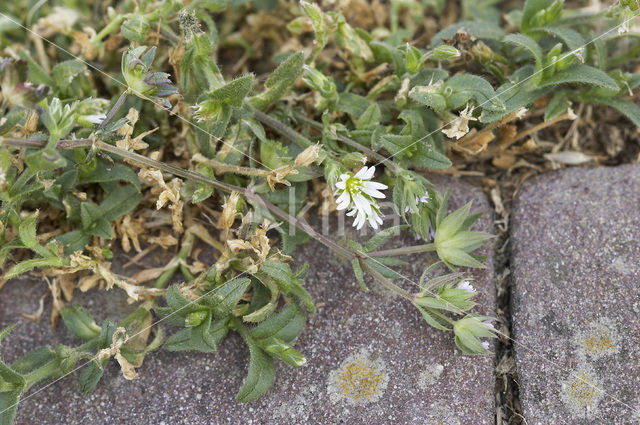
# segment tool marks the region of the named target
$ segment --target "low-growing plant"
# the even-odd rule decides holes
[[[57,379],[84,365],[79,381],[81,391],[88,394],[96,387],[110,358],[117,360],[126,379],[133,379],[146,354],[162,345],[167,350],[213,352],[230,330],[240,334],[250,349],[249,373],[236,399],[251,402],[265,393],[273,383],[275,358],[298,368],[308,362],[292,345],[315,307],[303,281],[308,266],[293,270],[291,256],[299,245],[315,239],[352,264],[356,281],[366,290],[365,275],[413,304],[432,328],[453,333],[457,346],[466,354],[488,354],[486,338],[497,336],[489,317],[473,314],[475,287],[459,267],[485,267],[477,251],[491,236],[468,230],[478,218],[469,204],[448,214],[448,193],[440,194],[421,171],[449,169],[456,155],[491,155],[523,138],[520,133],[498,134],[501,128],[528,119],[531,105],[544,106],[544,121],[535,130],[575,116],[570,106],[578,102],[611,106],[640,126],[640,109],[626,96],[640,84],[640,75],[629,72],[626,64],[639,53],[640,42],[630,23],[638,12],[638,0],[624,0],[606,10],[575,12],[558,0],[526,0],[522,9],[504,10],[497,1],[462,1],[461,20],[433,34],[422,25],[426,13],[437,16],[446,12],[446,1],[392,0],[388,6],[372,6],[371,21],[361,26],[337,9],[306,2],[248,2],[121,1],[99,14],[82,2],[53,2],[30,9],[18,1],[0,8],[0,85],[0,262],[3,272],[0,283],[36,270],[51,280],[54,312],[83,344],[34,349],[9,365],[0,360],[0,424],[11,424],[23,392],[43,381]],[[79,304],[71,304],[74,288],[84,291],[97,287],[122,289],[140,307],[121,321],[105,320],[100,326]],[[345,211],[357,229],[367,226],[379,230],[368,242],[338,241],[313,229],[300,215],[306,203],[316,204],[322,212]],[[151,246],[174,247],[177,253],[163,266],[128,278],[110,271],[116,239],[122,251],[146,254]],[[415,293],[399,287],[401,256],[419,252],[430,258]],[[248,63],[258,71],[266,68],[258,47],[275,36],[274,62],[278,64],[265,78],[250,73],[229,77]],[[403,229],[416,235],[425,243],[392,249],[380,248]],[[278,8],[252,35],[235,31],[248,13],[255,22],[272,8]],[[192,249],[199,242],[216,252],[214,264],[203,264]],[[241,53],[222,69],[217,65],[225,48]],[[399,215],[403,225],[382,228],[384,215]],[[182,328],[165,339],[161,321]],[[394,211],[379,202],[390,197]]]

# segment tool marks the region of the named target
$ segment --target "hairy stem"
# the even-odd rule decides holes
[[[129,89],[126,89],[119,97],[115,104],[107,114],[105,118],[101,123],[98,128],[104,128],[109,122],[113,117],[117,111],[121,108],[125,101],[128,94]]]
[[[282,135],[288,138],[292,141],[297,144],[304,149],[315,144],[307,138],[302,135],[285,124],[258,110],[254,110],[254,114],[255,118],[262,123],[272,128]]]
[[[407,247],[396,248],[394,249],[382,250],[371,252],[367,254],[370,257],[379,257],[401,255],[407,255],[416,253],[436,251],[435,244],[431,243],[430,244],[426,244]]]
[[[234,173],[243,175],[265,177],[269,176],[271,172],[266,170],[248,167],[244,167],[225,163],[211,158],[206,158],[201,154],[197,153],[191,158],[196,162],[205,164],[213,167],[216,174]]]
[[[389,279],[384,276],[369,264],[365,261],[359,259],[359,262],[363,270],[370,274],[375,279],[388,289],[400,296],[406,299],[412,300],[411,294],[407,291],[401,288],[395,284]]]
[[[336,134],[336,138],[343,143],[360,151],[369,157],[369,158],[385,164],[395,175],[404,170],[393,161],[389,161],[388,158],[349,138],[340,134]],[[294,116],[304,122],[318,129],[323,129],[324,125],[299,113],[294,113]]]

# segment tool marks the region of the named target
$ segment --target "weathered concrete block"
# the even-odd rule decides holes
[[[640,291],[640,165],[627,165],[614,168],[574,168],[543,175],[526,183],[519,194],[512,216],[514,300],[513,321],[516,357],[521,387],[520,395],[525,417],[530,425],[640,424],[638,389],[640,385]]]

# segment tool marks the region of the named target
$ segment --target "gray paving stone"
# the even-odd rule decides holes
[[[76,392],[76,377],[68,377],[25,400],[19,410],[17,424],[86,423],[194,424],[423,424],[489,425],[494,423],[494,358],[465,356],[456,348],[451,335],[430,329],[407,302],[378,289],[365,293],[356,284],[351,270],[321,245],[311,244],[296,252],[296,260],[310,262],[311,268],[305,283],[318,305],[318,310],[296,342],[296,347],[310,358],[308,367],[296,369],[278,363],[275,384],[266,396],[249,405],[239,405],[233,400],[246,374],[248,351],[239,337],[231,334],[214,354],[172,353],[161,350],[149,356],[139,371],[141,378],[135,381],[125,381],[113,361],[96,391],[87,398]],[[22,280],[8,283],[0,293],[0,327],[8,324],[19,312],[33,310],[45,288],[42,282]],[[5,358],[11,360],[40,344],[72,340],[62,326],[52,335],[46,323],[39,325],[21,321],[2,348]],[[473,272],[479,294],[477,313],[493,315],[495,311],[493,269]],[[91,293],[78,299],[101,319],[113,310],[126,311],[124,300],[114,299],[113,294]],[[476,211],[490,210],[482,191],[461,183],[453,183],[452,208],[473,199]],[[425,264],[424,259],[416,255],[403,273],[417,282]],[[387,248],[415,243],[410,234],[389,241]],[[491,213],[486,213],[476,225],[476,230],[491,231]],[[492,264],[492,249],[486,246],[484,253]],[[335,234],[337,219],[330,219],[330,230]],[[411,290],[412,284],[405,282],[404,287]],[[111,299],[109,306],[102,302]]]
[[[516,357],[520,381],[520,398],[528,424],[625,425],[640,423],[638,390],[640,386],[640,239],[640,165],[627,165],[614,168],[573,168],[543,175],[526,183],[519,194],[512,216],[514,300],[513,321]]]

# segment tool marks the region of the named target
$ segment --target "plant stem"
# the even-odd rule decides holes
[[[431,314],[443,320],[452,325],[456,322],[445,315],[436,310],[429,307],[424,307],[422,306],[420,307],[426,310]]]
[[[336,133],[336,138],[347,145],[352,147],[364,153],[372,159],[374,159],[379,162],[383,162],[393,173],[398,174],[404,169],[392,161],[389,161],[388,158],[345,136]],[[318,129],[324,129],[324,125],[299,113],[294,113],[294,116],[304,122]]]
[[[213,167],[216,174],[235,173],[250,176],[268,177],[271,173],[270,171],[261,169],[240,166],[229,164],[210,158],[206,158],[201,154],[197,153],[191,158],[196,162],[205,164]]]
[[[95,46],[106,36],[117,28],[125,18],[129,16],[128,14],[126,15],[118,15],[103,28],[94,38],[92,42]]]
[[[426,244],[414,246],[397,248],[393,249],[376,251],[366,254],[370,257],[379,257],[401,255],[407,255],[416,253],[436,251],[435,244],[431,243],[430,244]]]
[[[304,149],[315,144],[307,138],[302,135],[285,124],[258,110],[254,110],[254,115],[256,119],[266,125],[272,128],[282,135],[288,138],[292,141],[297,144]]]
[[[369,264],[365,261],[358,259],[359,262],[363,270],[367,272],[384,286],[396,294],[404,298],[413,301],[411,294],[407,291],[403,289],[384,276]]]
[[[114,105],[108,113],[105,118],[99,126],[99,128],[104,128],[108,122],[112,119],[116,112],[121,108],[125,101],[129,91],[127,88],[119,97],[115,104]]]

